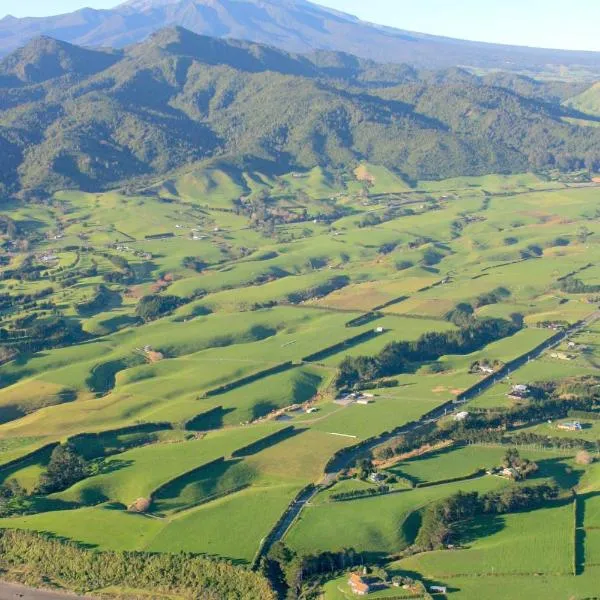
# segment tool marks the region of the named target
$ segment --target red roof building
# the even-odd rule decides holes
[[[348,581],[353,593],[357,595],[367,595],[370,591],[370,586],[365,582],[361,576],[355,573],[352,573]]]

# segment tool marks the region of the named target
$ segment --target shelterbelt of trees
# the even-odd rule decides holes
[[[488,319],[478,320],[471,318],[465,325],[454,331],[426,333],[417,340],[412,342],[403,341],[390,343],[377,356],[346,357],[340,365],[335,382],[337,389],[344,390],[381,378],[398,375],[407,369],[411,364],[435,360],[447,354],[468,354],[494,341],[513,335],[521,328],[521,320],[516,317],[510,321],[502,319]]]

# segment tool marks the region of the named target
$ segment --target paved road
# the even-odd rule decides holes
[[[457,408],[457,404],[452,400],[442,405],[425,415],[418,421],[410,423],[384,436],[374,439],[371,443],[359,446],[354,450],[350,449],[337,460],[330,464],[328,470],[320,484],[309,490],[302,492],[290,506],[277,525],[267,537],[261,549],[260,556],[265,556],[274,543],[284,538],[287,532],[304,508],[320,491],[334,480],[338,473],[355,462],[358,456],[363,455],[374,448],[404,433],[416,431],[439,420]],[[582,321],[553,336],[540,344],[525,355],[508,363],[499,371],[493,375],[481,381],[479,385],[472,388],[458,397],[463,402],[473,399],[494,385],[500,380],[529,361],[538,357],[547,350],[558,345],[570,336],[585,328],[600,319],[600,310],[592,314]]]
[[[84,597],[61,593],[41,590],[36,590],[19,585],[0,582],[0,600],[83,600]]]

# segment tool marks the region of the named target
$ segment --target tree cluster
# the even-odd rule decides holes
[[[48,538],[36,533],[3,529],[0,533],[0,554],[4,563],[19,569],[26,568],[43,579],[58,580],[70,589],[78,592],[115,587],[145,590],[159,594],[189,597],[201,600],[220,600],[226,598],[230,600],[275,600],[275,596],[267,580],[260,574],[226,562],[183,553],[178,554],[134,552],[100,552],[83,548],[79,545]]]
[[[181,305],[183,301],[180,297],[169,295],[164,295],[153,294],[141,297],[136,308],[136,315],[145,322],[153,321],[171,312]]]
[[[484,515],[503,514],[539,508],[557,497],[559,492],[556,486],[543,484],[536,486],[514,486],[481,495],[477,492],[460,492],[450,497],[430,505],[424,512],[420,528],[415,541],[415,547],[420,551],[428,551],[442,548],[448,544],[458,542],[456,523]]]
[[[67,444],[60,444],[53,450],[46,470],[41,476],[37,487],[36,492],[40,494],[50,494],[56,492],[62,491],[88,476],[90,472],[88,463],[76,451],[73,447]]]
[[[340,390],[350,389],[357,385],[384,377],[395,376],[405,371],[410,364],[436,360],[447,354],[468,354],[492,342],[512,335],[518,331],[519,325],[514,322],[501,319],[486,319],[482,320],[470,320],[466,326],[454,331],[425,333],[418,340],[410,342],[393,342],[386,346],[377,356],[346,357],[341,363],[336,376],[335,385]]]

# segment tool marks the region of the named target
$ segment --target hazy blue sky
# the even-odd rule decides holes
[[[600,37],[597,32],[600,21],[600,0],[571,0],[567,2],[558,0],[317,0],[322,4],[348,12],[370,21],[410,30],[475,40],[546,47],[594,50],[600,51]],[[16,16],[44,15],[70,11],[86,6],[97,8],[108,8],[119,4],[114,0],[0,0],[0,17],[10,13]]]

